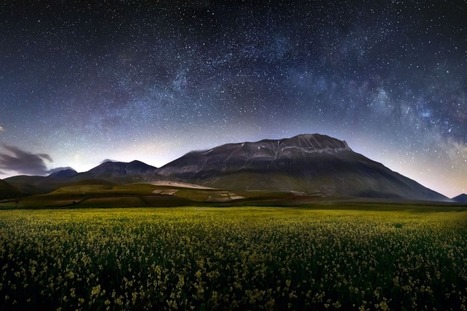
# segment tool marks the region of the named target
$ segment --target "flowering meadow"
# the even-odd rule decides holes
[[[466,210],[449,212],[334,210],[254,207],[232,208],[190,208],[38,210],[0,210],[0,310],[274,310],[467,310],[467,214]]]

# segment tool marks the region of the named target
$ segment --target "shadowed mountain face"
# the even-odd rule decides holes
[[[73,169],[68,168],[66,169],[62,169],[64,170],[57,171],[49,175],[49,177],[56,178],[67,178],[75,176],[79,173]]]
[[[2,180],[0,180],[0,199],[7,199],[14,198],[20,196],[21,196],[21,193],[19,191],[9,184]]]
[[[108,180],[113,178],[122,179],[134,179],[134,181],[142,181],[138,179],[144,179],[144,175],[155,173],[156,167],[151,166],[144,163],[136,160],[128,163],[124,162],[115,162],[109,161],[105,162],[94,168],[84,173],[79,174],[81,179],[85,178],[104,179]]]
[[[157,173],[166,178],[218,188],[234,190],[260,190],[288,192],[292,191],[310,195],[338,197],[363,197],[420,200],[447,200],[447,198],[401,175],[390,170],[381,164],[371,160],[351,150],[345,141],[341,141],[328,136],[316,134],[307,134],[279,140],[264,140],[257,142],[249,142],[223,145],[206,151],[193,151],[159,169]]]
[[[451,199],[455,202],[460,203],[467,203],[467,194],[464,193],[464,194],[459,195]]]
[[[152,177],[157,168],[151,166],[139,161],[133,161],[128,163],[124,162],[115,162],[107,161],[92,169],[86,172],[78,173],[71,169],[66,169],[55,172],[47,176],[15,176],[6,179],[9,183],[26,194],[34,194],[50,192],[60,187],[78,184],[122,184],[149,181]]]

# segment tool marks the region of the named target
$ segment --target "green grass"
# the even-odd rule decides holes
[[[332,209],[255,207],[215,208],[192,207],[180,208],[75,209],[69,210],[0,210],[0,310],[40,309],[85,310],[158,309],[204,310],[223,309],[310,310],[337,309],[348,310],[371,309],[411,310],[415,309],[462,310],[467,304],[467,210],[445,212],[441,207],[420,213],[420,207],[400,206],[392,210],[341,210],[333,205]]]
[[[14,200],[6,200],[0,203],[0,209],[14,209],[18,208],[25,209],[58,208],[86,208],[90,207],[95,208],[128,207],[161,207],[184,206],[196,204],[204,204],[198,202],[213,201],[225,198],[227,193],[235,194],[227,191],[217,190],[196,189],[171,186],[159,186],[146,183],[136,183],[134,184],[119,185],[105,184],[89,184],[66,186],[57,189],[49,193],[34,195]]]

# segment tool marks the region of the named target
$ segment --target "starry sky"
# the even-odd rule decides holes
[[[347,141],[353,150],[450,197],[467,191],[467,5],[465,1],[396,0],[264,1],[233,0],[87,1],[18,1],[0,2],[0,177],[22,174],[46,174],[60,167],[70,167],[83,172],[108,159],[122,161],[140,160],[159,167],[192,150],[206,149],[224,143],[289,137],[302,133],[322,133]]]

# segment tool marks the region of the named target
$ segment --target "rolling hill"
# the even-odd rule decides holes
[[[24,195],[22,193],[12,186],[6,182],[2,180],[0,180],[0,200],[14,198]]]
[[[119,162],[107,161],[88,171],[79,174],[71,178],[76,181],[89,180],[103,180],[120,184],[148,181],[155,172],[156,172],[157,168],[149,165],[140,161],[135,160],[131,162]]]
[[[84,185],[88,184],[95,185],[123,184],[139,182],[144,182],[150,180],[157,168],[136,160],[128,163],[124,162],[117,162],[107,161],[86,172],[79,173],[69,168],[55,172],[47,176],[27,176],[23,175],[10,177],[5,180],[18,189],[27,194],[38,194],[50,192],[61,187],[77,185]]]

